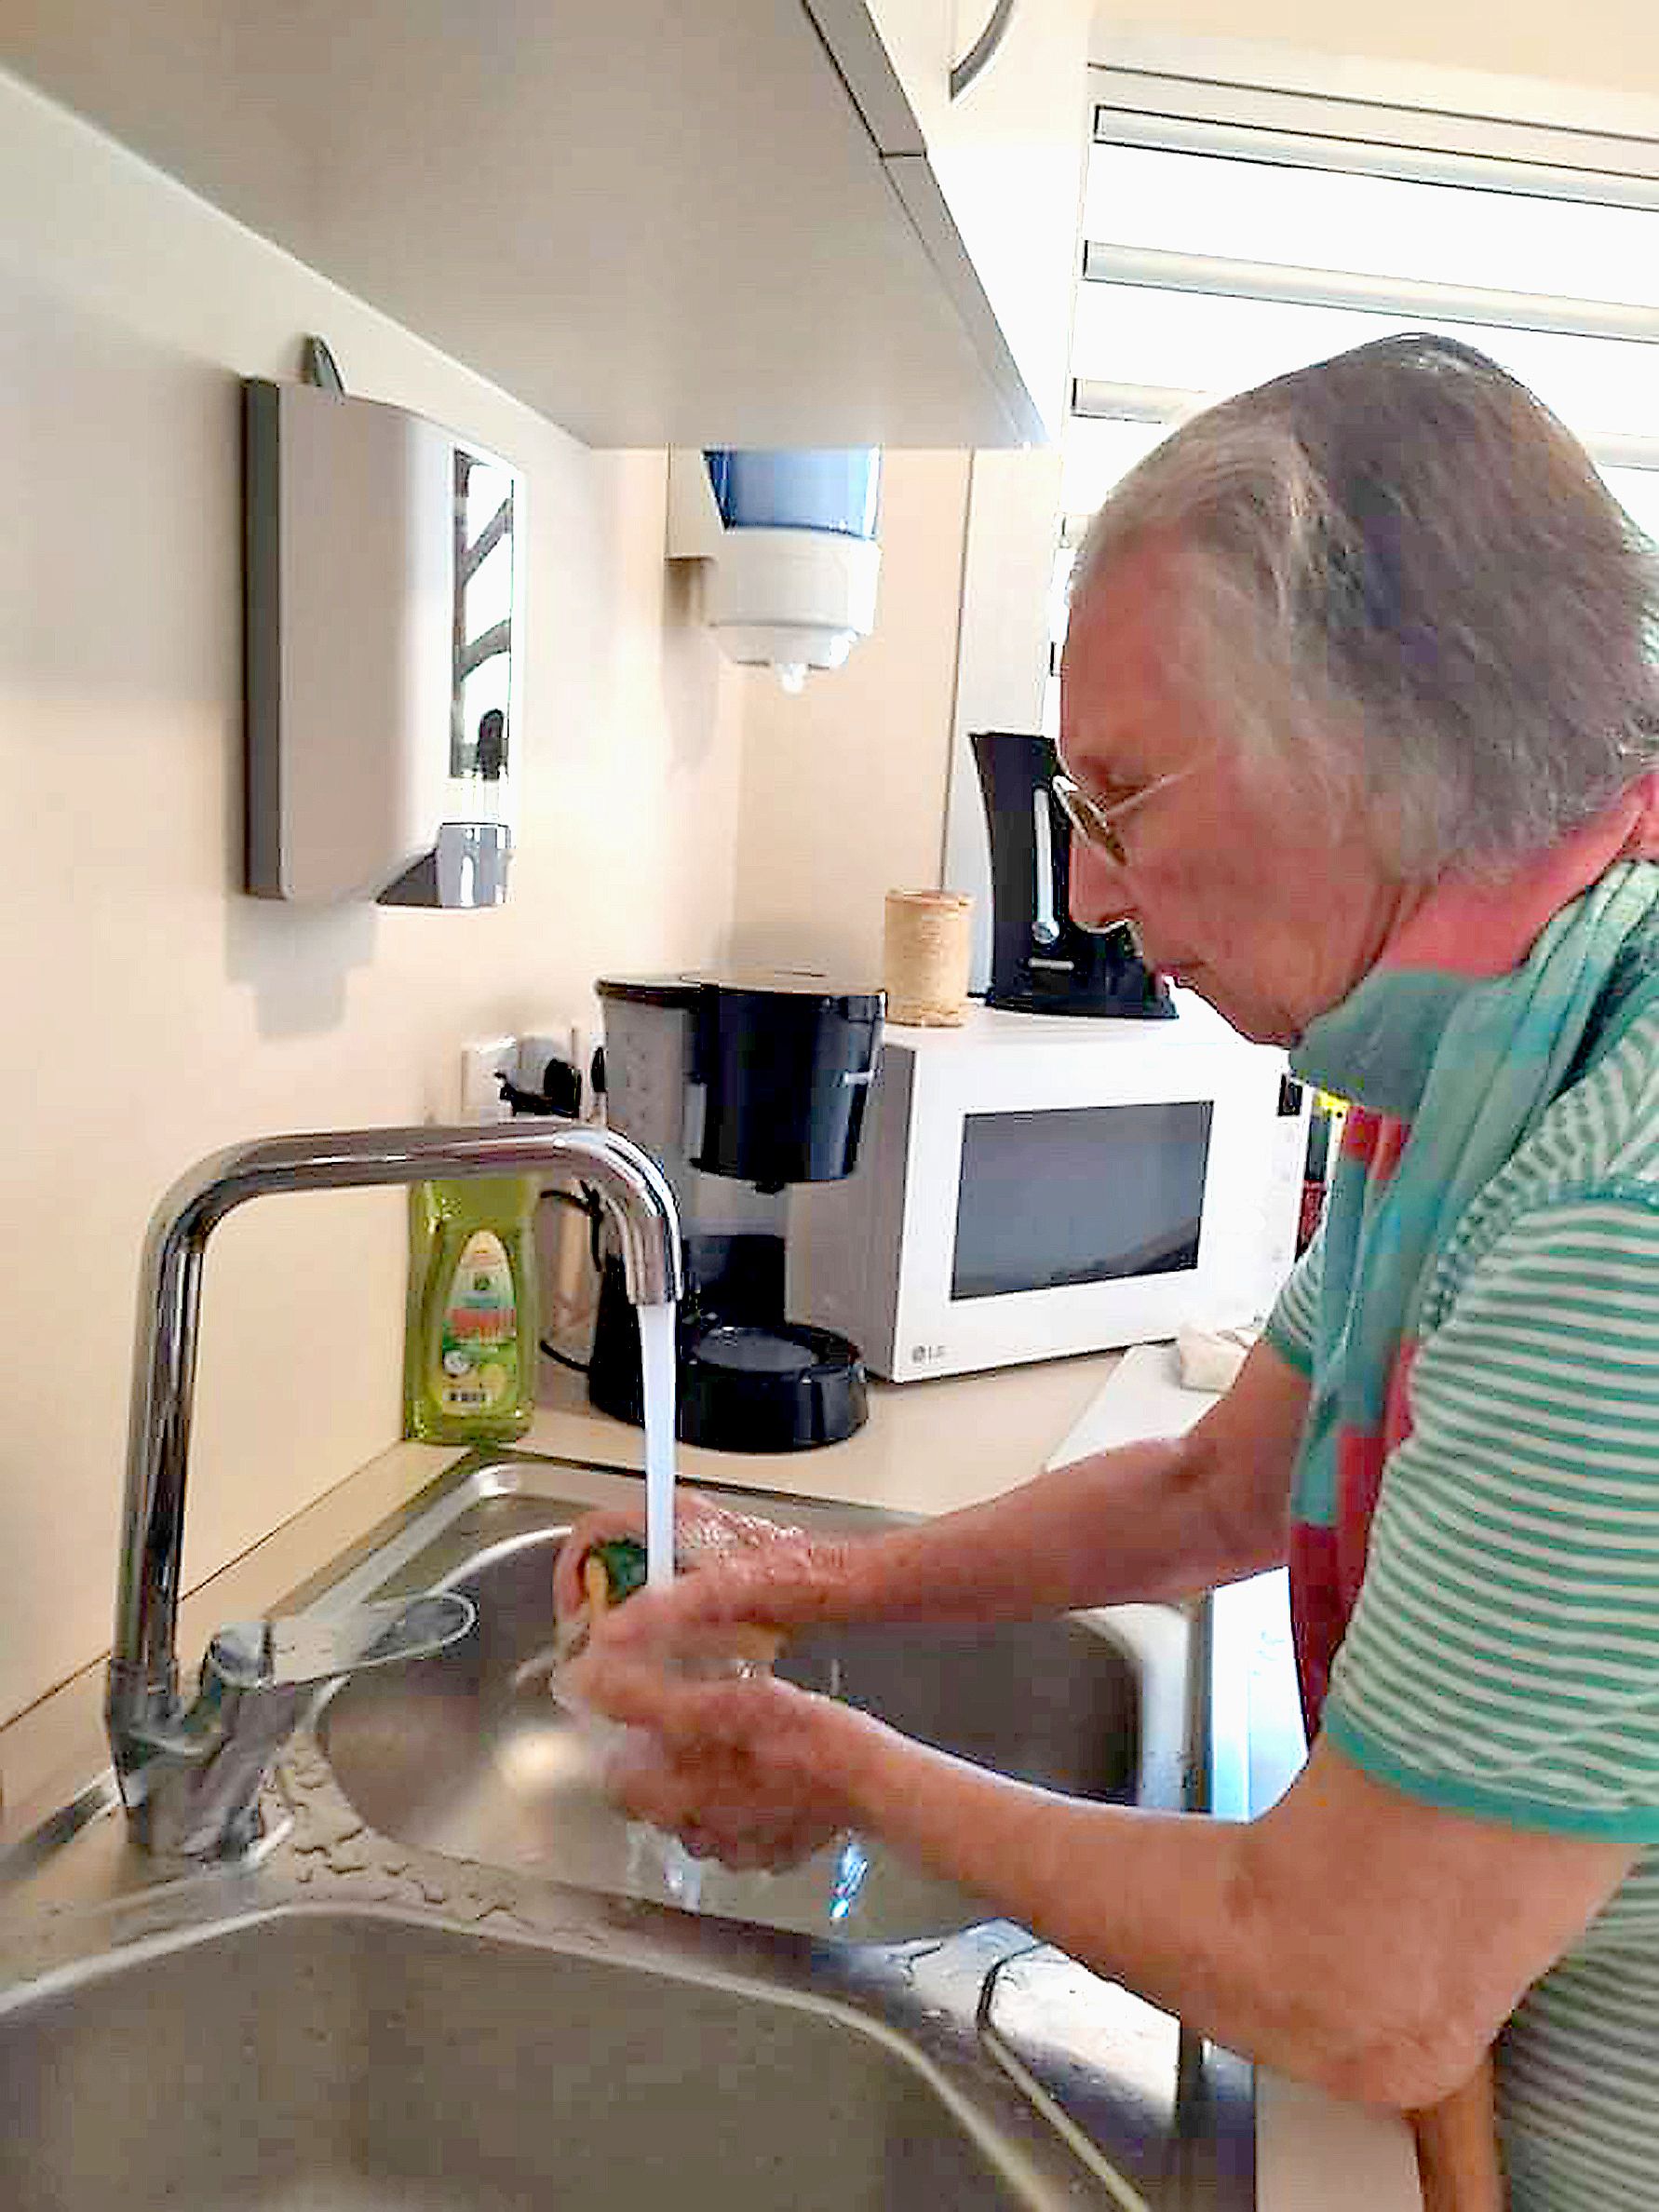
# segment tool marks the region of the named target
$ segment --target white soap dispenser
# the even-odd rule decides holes
[[[672,451],[669,455],[667,547],[669,558],[699,562],[699,611],[728,657],[742,664],[773,667],[787,690],[800,691],[809,669],[835,669],[874,625],[880,557],[876,533],[881,453],[873,448],[845,451]]]
[[[503,903],[512,846],[523,624],[523,492],[519,472],[469,440],[407,411],[345,395],[334,380],[322,385],[254,380],[245,384],[248,889],[259,896],[317,904],[359,900],[433,907],[486,907]]]

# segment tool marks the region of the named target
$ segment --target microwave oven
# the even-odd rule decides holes
[[[786,1256],[788,1311],[853,1339],[872,1372],[894,1381],[940,1376],[1173,1337],[1182,1326],[1234,1327],[1264,1315],[1295,1258],[1311,1101],[1277,1048],[1249,1044],[1194,994],[1174,991],[1178,1019],[1158,1023],[1014,1013],[975,1005],[959,1029],[886,1029],[854,1173],[843,1182],[798,1185],[789,1192]]]

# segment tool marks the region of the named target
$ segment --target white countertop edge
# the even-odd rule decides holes
[[[1256,2072],[1257,2212],[1334,2212],[1337,2206],[1365,2207],[1365,2212],[1419,2212],[1422,2203],[1411,2135],[1401,2117],[1339,2100],[1309,2085],[1258,2067]]]

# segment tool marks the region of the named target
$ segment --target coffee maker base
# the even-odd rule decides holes
[[[677,1331],[676,1435],[681,1442],[714,1449],[752,1453],[786,1452],[843,1441],[863,1426],[868,1417],[868,1382],[861,1356],[851,1341],[828,1330],[771,1316],[736,1319],[705,1312],[681,1313]],[[588,1397],[596,1409],[637,1426],[642,1425],[643,1408],[637,1325],[614,1262],[605,1268],[588,1374]]]
[[[679,1360],[677,1432],[682,1441],[720,1449],[756,1452],[782,1452],[842,1441],[863,1426],[868,1417],[868,1387],[862,1360],[849,1340],[815,1327],[786,1323],[765,1326],[715,1321],[694,1325]]]

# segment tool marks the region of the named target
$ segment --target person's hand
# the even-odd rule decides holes
[[[629,1731],[606,1773],[607,1787],[629,1815],[677,1835],[694,1856],[715,1858],[735,1870],[783,1869],[811,1855],[852,1823],[854,1814],[845,1778],[859,1731],[878,1725],[844,1707],[762,1672],[707,1672],[720,1664],[718,1632],[695,1624],[689,1639],[676,1634],[675,1601],[701,1577],[689,1577],[670,1594],[643,1593],[598,1625],[584,1655],[570,1669],[570,1686],[587,1705]],[[641,1624],[624,1636],[627,1614],[638,1607]]]
[[[716,1627],[747,1621],[782,1630],[829,1616],[844,1570],[845,1545],[811,1537],[798,1528],[725,1508],[694,1492],[681,1491],[676,1501],[675,1562],[688,1585],[695,1577],[697,1598],[676,1616],[680,1631],[688,1632],[695,1620]],[[620,1536],[644,1537],[643,1517],[638,1511],[608,1509],[584,1516],[560,1546],[555,1567],[554,1592],[557,1621],[566,1636],[587,1612],[582,1567],[596,1545]],[[616,1625],[655,1592],[640,1592],[614,1615]],[[660,1634],[644,1621],[640,1634]]]
[[[638,1514],[598,1512],[578,1522],[561,1548],[555,1577],[556,1606],[568,1652],[565,1689],[587,1708],[628,1729],[607,1765],[606,1785],[629,1814],[680,1835],[690,1853],[741,1869],[794,1866],[830,1841],[848,1822],[843,1790],[833,1781],[829,1751],[856,1714],[773,1679],[764,1668],[789,1629],[834,1616],[848,1572],[849,1546],[682,1491],[676,1506],[676,1577],[668,1588],[643,1588],[591,1622],[581,1571],[591,1548],[615,1536],[641,1534]]]

